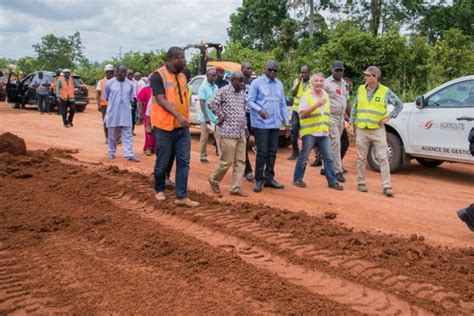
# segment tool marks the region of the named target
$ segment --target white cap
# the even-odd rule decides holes
[[[104,71],[113,71],[114,69],[113,65],[109,64],[106,64],[104,68]]]
[[[68,72],[71,73],[71,70],[66,68],[61,71],[64,73]]]

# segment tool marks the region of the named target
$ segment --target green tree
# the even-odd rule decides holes
[[[37,70],[37,60],[34,58],[30,56],[26,56],[19,58],[16,63],[17,66],[16,73],[21,74],[27,74],[33,72]]]
[[[284,19],[289,18],[286,0],[243,0],[242,6],[239,7],[235,13],[231,14],[230,19],[230,26],[227,30],[231,42],[241,42],[244,48],[254,48],[262,50],[269,50],[276,46],[277,40],[277,35]]]
[[[48,70],[53,70],[65,68],[76,68],[76,65],[87,61],[84,56],[83,52],[83,48],[79,32],[76,31],[74,34],[67,37],[57,36],[50,34],[43,36],[40,43],[33,45],[36,53],[37,64],[39,69]]]

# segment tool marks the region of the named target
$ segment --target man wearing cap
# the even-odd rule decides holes
[[[223,178],[230,167],[233,166],[233,174],[229,194],[244,197],[248,195],[241,190],[240,185],[244,174],[245,166],[246,138],[247,131],[246,116],[246,112],[247,108],[245,98],[245,79],[241,71],[234,71],[231,76],[231,84],[226,86],[219,90],[211,100],[209,104],[209,108],[218,118],[217,123],[220,135],[219,140],[221,152],[219,164],[212,175],[209,178],[210,185],[214,193],[221,195],[219,183]]]
[[[105,100],[103,96],[104,92],[105,85],[107,81],[113,78],[114,74],[114,69],[112,65],[111,64],[107,64],[104,68],[105,73],[105,77],[102,79],[98,81],[96,88],[96,98],[98,106],[98,111],[100,111],[102,116],[102,121],[105,121],[104,120],[107,109],[107,100]],[[106,126],[104,122],[103,127],[106,140],[105,139],[106,145],[108,142],[108,134]]]
[[[116,77],[109,80],[105,84],[103,97],[108,103],[104,121],[108,130],[108,151],[109,159],[113,159],[115,158],[118,135],[121,134],[123,149],[123,155],[128,161],[139,162],[139,159],[133,154],[132,120],[131,101],[135,96],[135,89],[132,82],[126,79],[127,67],[123,65],[119,65],[116,70]]]
[[[365,169],[370,145],[374,146],[380,165],[381,174],[383,183],[383,193],[391,198],[394,194],[391,183],[390,174],[390,168],[387,156],[387,145],[385,125],[391,118],[396,118],[402,109],[403,104],[398,97],[387,87],[379,83],[381,72],[379,68],[375,66],[369,66],[364,73],[365,85],[360,86],[355,97],[351,113],[350,124],[350,133],[354,134],[354,128],[357,127],[356,141],[357,155],[357,187],[359,191],[364,192],[368,191],[365,180]],[[388,115],[387,110],[387,104],[393,104],[394,108]]]
[[[298,143],[300,128],[300,119],[298,111],[299,104],[304,93],[312,89],[310,78],[310,71],[309,66],[305,65],[300,68],[300,73],[297,79],[294,80],[292,92],[293,100],[291,122],[291,131],[292,153],[288,158],[288,160],[294,160],[298,158],[299,151],[299,147]]]
[[[73,127],[73,120],[76,109],[74,92],[76,87],[80,88],[84,88],[85,86],[78,83],[79,82],[74,82],[73,78],[71,75],[71,70],[67,69],[63,69],[63,76],[57,80],[56,93],[56,97],[58,98],[61,105],[61,112],[63,120],[64,128]],[[69,117],[68,114],[68,107],[69,109]]]
[[[229,84],[225,79],[224,81],[225,69],[222,67],[218,66],[215,68],[217,76],[217,81],[216,79],[215,83],[219,89]]]
[[[329,97],[330,105],[330,124],[329,135],[331,146],[331,150],[333,158],[333,163],[337,181],[344,182],[341,153],[341,139],[344,129],[344,116],[346,109],[349,105],[349,92],[346,83],[343,78],[344,68],[344,64],[340,61],[335,61],[332,68],[332,75],[325,79],[324,88]]]
[[[257,150],[256,157],[255,172],[256,184],[254,188],[254,192],[261,192],[264,186],[279,189],[283,189],[284,185],[277,182],[274,178],[275,173],[274,169],[278,147],[279,131],[282,121],[285,125],[285,132],[288,137],[290,132],[287,114],[285,97],[283,85],[277,78],[278,66],[277,61],[269,60],[265,66],[265,73],[253,81],[250,86],[250,90],[248,100],[248,104],[250,110],[252,129],[255,136]]]

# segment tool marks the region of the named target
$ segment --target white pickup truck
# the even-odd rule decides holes
[[[386,125],[389,159],[391,172],[396,172],[403,164],[409,164],[411,159],[416,159],[422,166],[435,167],[446,161],[474,164],[474,157],[470,154],[468,136],[474,125],[474,74],[450,81],[434,89],[422,96],[417,97],[415,103],[405,103],[402,111],[397,118],[389,121]],[[378,161],[374,148],[369,151],[368,160],[369,166],[376,171],[380,170]]]

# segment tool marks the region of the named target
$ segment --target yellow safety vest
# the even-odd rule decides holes
[[[306,91],[311,91],[312,89],[312,85],[310,81],[309,79],[305,86],[303,80],[302,83],[299,85],[297,93],[293,100],[293,102],[292,109],[297,112],[298,111],[298,107],[301,100],[301,98]],[[293,85],[294,86],[298,83],[298,79],[295,79]]]
[[[301,136],[302,136],[320,133],[328,133],[330,125],[330,106],[329,97],[323,89],[322,93],[326,101],[324,105],[324,112],[322,115],[321,112],[320,107],[316,108],[308,117],[302,118],[300,115],[300,132]],[[317,103],[310,89],[302,95],[306,98],[308,106],[312,106]]]
[[[360,86],[358,90],[357,99],[357,114],[356,123],[358,128],[376,129],[380,127],[380,121],[386,116],[387,112],[385,104],[386,99],[389,89],[385,86],[379,84],[378,88],[376,89],[375,93],[369,103],[368,98],[368,93],[367,89],[365,85]]]

